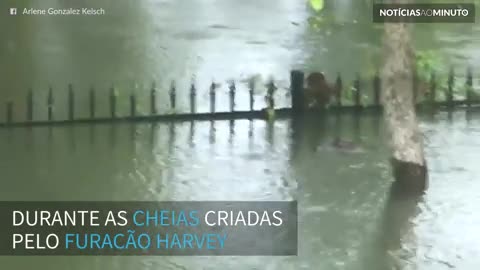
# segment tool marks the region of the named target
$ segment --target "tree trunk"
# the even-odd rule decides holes
[[[407,24],[403,23],[385,23],[385,28],[384,52],[385,62],[382,77],[382,101],[384,108],[384,116],[390,139],[393,154],[392,159],[392,166],[396,184],[404,192],[412,194],[422,194],[427,187],[428,182],[427,165],[424,157],[423,142],[423,137],[417,121],[413,99],[413,70],[414,64],[413,49]],[[392,4],[402,2],[401,0],[391,0]]]

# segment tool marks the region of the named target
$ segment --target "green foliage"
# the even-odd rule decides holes
[[[315,13],[314,15],[309,17],[308,20],[309,25],[314,29],[322,29],[326,21],[324,17],[325,13],[321,12],[324,8],[324,0],[308,0],[308,4],[310,7]]]
[[[314,11],[318,12],[322,10],[323,10],[324,6],[324,0],[309,0],[309,3],[311,7]]]
[[[416,64],[417,72],[419,79],[425,81],[429,81],[430,77],[433,72],[442,72],[442,69],[445,68],[444,64],[444,60],[440,57],[439,53],[432,50],[427,50],[423,51],[416,51]]]
[[[438,93],[444,96],[439,98],[444,98],[448,91],[448,87],[450,67],[449,63],[437,52],[432,50],[427,50],[423,51],[416,51],[416,63],[417,73],[419,81],[425,83],[426,85],[430,85],[430,82],[432,73],[435,73],[435,77],[437,88]],[[460,96],[464,97],[467,91],[466,86],[463,82],[460,82],[454,78],[454,81],[452,89],[454,94]],[[473,89],[468,89],[468,90],[473,92]]]

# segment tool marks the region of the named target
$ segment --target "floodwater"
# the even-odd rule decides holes
[[[479,203],[476,162],[480,151],[480,114],[459,111],[451,114],[422,115],[431,183],[428,192],[420,202],[388,197],[391,179],[387,160],[389,156],[380,119],[375,116],[312,117],[300,123],[285,118],[271,122],[246,120],[165,124],[76,125],[67,127],[0,129],[1,200],[299,200],[299,257],[66,257],[0,258],[2,269],[189,269],[397,269],[477,269],[480,264],[479,234],[480,216],[475,210]],[[375,68],[380,50],[380,29],[370,24],[370,8],[362,1],[345,0],[327,4],[326,9],[333,18],[317,29],[307,22],[311,14],[303,1],[235,1],[231,0],[147,1],[61,1],[46,0],[41,1],[1,1],[0,8],[5,11],[9,6],[42,7],[104,7],[108,15],[95,18],[0,16],[0,80],[2,84],[0,104],[8,100],[15,101],[15,117],[19,119],[25,116],[24,98],[29,86],[35,90],[35,118],[45,119],[46,91],[51,84],[56,94],[56,118],[65,117],[65,90],[68,83],[76,85],[78,115],[87,115],[87,90],[93,83],[99,94],[99,114],[107,114],[106,97],[110,84],[118,86],[126,113],[127,97],[133,90],[145,104],[151,82],[155,81],[164,97],[172,79],[177,80],[180,110],[187,110],[188,85],[193,75],[199,89],[198,110],[208,111],[208,86],[212,79],[224,84],[217,100],[219,110],[228,109],[226,81],[232,78],[238,82],[238,108],[248,108],[248,100],[240,82],[252,76],[261,77],[263,81],[273,75],[280,88],[278,96],[285,96],[290,69],[323,70],[331,77],[339,70],[348,81],[357,72]],[[415,37],[418,49],[436,48],[460,73],[469,64],[478,70],[480,37],[479,25],[419,25]],[[332,148],[331,143],[336,136],[354,141],[362,150],[350,153]],[[170,105],[159,96],[159,104],[165,111]],[[259,90],[257,106],[262,106],[262,94]],[[287,99],[278,105],[289,105]]]
[[[425,132],[427,158],[430,171],[430,187],[422,201],[388,198],[391,180],[381,118],[372,115],[332,117],[312,117],[299,124],[288,119],[279,119],[269,124],[259,120],[251,122],[247,120],[206,122],[148,125],[104,125],[25,129],[19,128],[0,130],[0,160],[3,183],[0,196],[4,200],[299,200],[299,257],[86,257],[74,258],[52,257],[21,258],[5,257],[0,259],[6,269],[271,269],[387,269],[393,264],[407,267],[402,269],[473,269],[480,264],[479,233],[480,217],[476,210],[480,200],[476,178],[479,173],[477,163],[479,150],[480,114],[459,111],[449,115],[445,112],[422,116],[422,128]],[[330,146],[336,137],[355,142],[361,150],[352,152],[340,151]]]

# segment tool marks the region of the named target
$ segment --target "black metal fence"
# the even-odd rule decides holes
[[[259,110],[254,108],[255,85],[252,80],[248,87],[249,105],[249,110],[236,110],[236,88],[235,82],[231,82],[228,88],[229,102],[229,111],[216,111],[216,101],[218,85],[212,82],[209,89],[209,104],[210,110],[206,112],[197,112],[196,108],[197,98],[197,87],[192,83],[189,90],[189,112],[184,113],[159,113],[157,105],[159,92],[153,84],[149,96],[149,114],[139,114],[137,110],[137,96],[133,92],[129,97],[129,114],[125,116],[118,116],[118,96],[113,86],[109,90],[108,99],[109,115],[100,117],[97,113],[97,94],[94,86],[89,89],[88,99],[89,113],[88,117],[77,117],[75,104],[75,92],[72,84],[68,85],[67,100],[67,118],[62,120],[56,120],[54,116],[54,108],[56,101],[52,87],[49,88],[45,105],[48,119],[44,120],[36,119],[34,113],[34,92],[30,89],[26,97],[26,120],[15,119],[13,113],[15,104],[11,101],[6,102],[5,120],[0,125],[1,127],[47,125],[128,121],[179,121],[245,119],[266,118],[266,110],[273,110],[276,116],[286,116],[310,112],[321,113],[327,111],[352,111],[359,112],[371,109],[378,111],[381,107],[380,95],[381,91],[381,84],[380,77],[377,73],[370,81],[362,80],[359,75],[352,83],[353,87],[349,89],[344,89],[342,77],[338,75],[335,82],[335,87],[339,90],[336,95],[335,102],[325,110],[311,109],[306,106],[304,87],[304,80],[305,76],[303,72],[295,70],[291,72],[290,82],[291,106],[280,108],[275,105],[275,94],[277,87],[272,79],[266,86],[265,93],[266,108]],[[480,99],[476,97],[473,87],[473,78],[472,69],[468,68],[466,74],[464,85],[464,99],[455,99],[454,91],[455,77],[453,68],[449,71],[444,100],[437,99],[439,86],[435,74],[431,74],[428,82],[419,80],[418,76],[414,76],[414,102],[420,106],[443,107],[452,108],[460,106],[468,107],[480,104]],[[169,107],[175,112],[177,104],[177,90],[174,82],[172,83],[168,92]],[[366,94],[372,97],[370,103],[364,103],[362,97]],[[345,97],[350,90],[350,100]],[[345,104],[347,100],[351,104]]]

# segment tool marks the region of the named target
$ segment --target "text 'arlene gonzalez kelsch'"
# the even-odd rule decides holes
[[[106,13],[105,9],[101,8],[74,8],[60,9],[52,8],[44,9],[24,8],[21,13],[23,15],[58,15],[62,16],[75,15],[87,15],[87,16],[91,15],[95,16],[96,15],[105,15]]]

